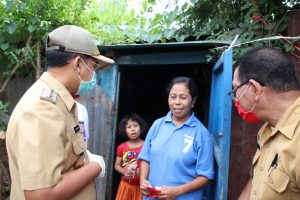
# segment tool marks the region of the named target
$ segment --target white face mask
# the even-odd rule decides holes
[[[81,59],[84,64],[87,68],[93,75],[92,74],[92,78],[89,82],[83,81],[78,73],[77,74],[79,77],[81,81],[80,80],[80,85],[77,92],[76,91],[76,95],[87,95],[89,92],[90,91],[95,87],[96,83],[96,74],[94,70],[94,72],[89,69],[89,68],[82,59]]]

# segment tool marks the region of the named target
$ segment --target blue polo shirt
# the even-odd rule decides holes
[[[185,123],[178,127],[172,122],[172,113],[170,112],[164,117],[156,120],[151,127],[148,133],[142,149],[139,155],[138,159],[143,160],[149,163],[150,167],[148,179],[152,186],[178,186],[190,182],[198,176],[203,176],[213,180],[214,174],[214,168],[213,145],[208,131],[202,123],[192,114],[188,120]],[[184,194],[176,198],[176,200],[201,200],[203,190],[201,189],[196,191]]]

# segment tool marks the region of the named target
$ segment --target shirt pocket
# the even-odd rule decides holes
[[[79,132],[77,132],[72,139],[72,143],[74,152],[76,155],[82,155],[85,151],[87,149],[87,145],[83,138],[82,134]]]
[[[75,169],[82,167],[87,161],[86,159],[86,155],[83,153],[86,151],[87,147],[87,145],[83,138],[82,134],[80,133],[76,133],[72,140],[73,149],[75,154],[77,158],[77,160],[74,165]]]
[[[287,188],[290,181],[290,177],[288,175],[281,171],[277,168],[271,168],[269,173],[268,174],[264,179],[264,182],[270,187],[274,190],[279,193],[283,193]]]

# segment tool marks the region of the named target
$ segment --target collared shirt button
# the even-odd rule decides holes
[[[272,185],[273,183],[273,179],[271,178],[270,177],[269,181]]]
[[[273,179],[270,177],[268,177],[268,182],[272,184],[273,184]]]
[[[263,171],[263,167],[261,165],[259,168],[260,171]]]
[[[254,193],[254,194],[255,196],[257,192],[256,191],[255,189],[253,193]]]

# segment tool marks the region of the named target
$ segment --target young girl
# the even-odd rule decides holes
[[[116,200],[142,200],[142,194],[140,191],[139,181],[140,169],[140,161],[137,160],[137,158],[144,142],[141,138],[141,134],[145,133],[148,127],[147,122],[137,114],[129,114],[121,119],[118,126],[119,134],[128,138],[128,140],[118,146],[117,151],[117,155],[115,165],[115,170],[122,174],[122,178],[119,185]]]

